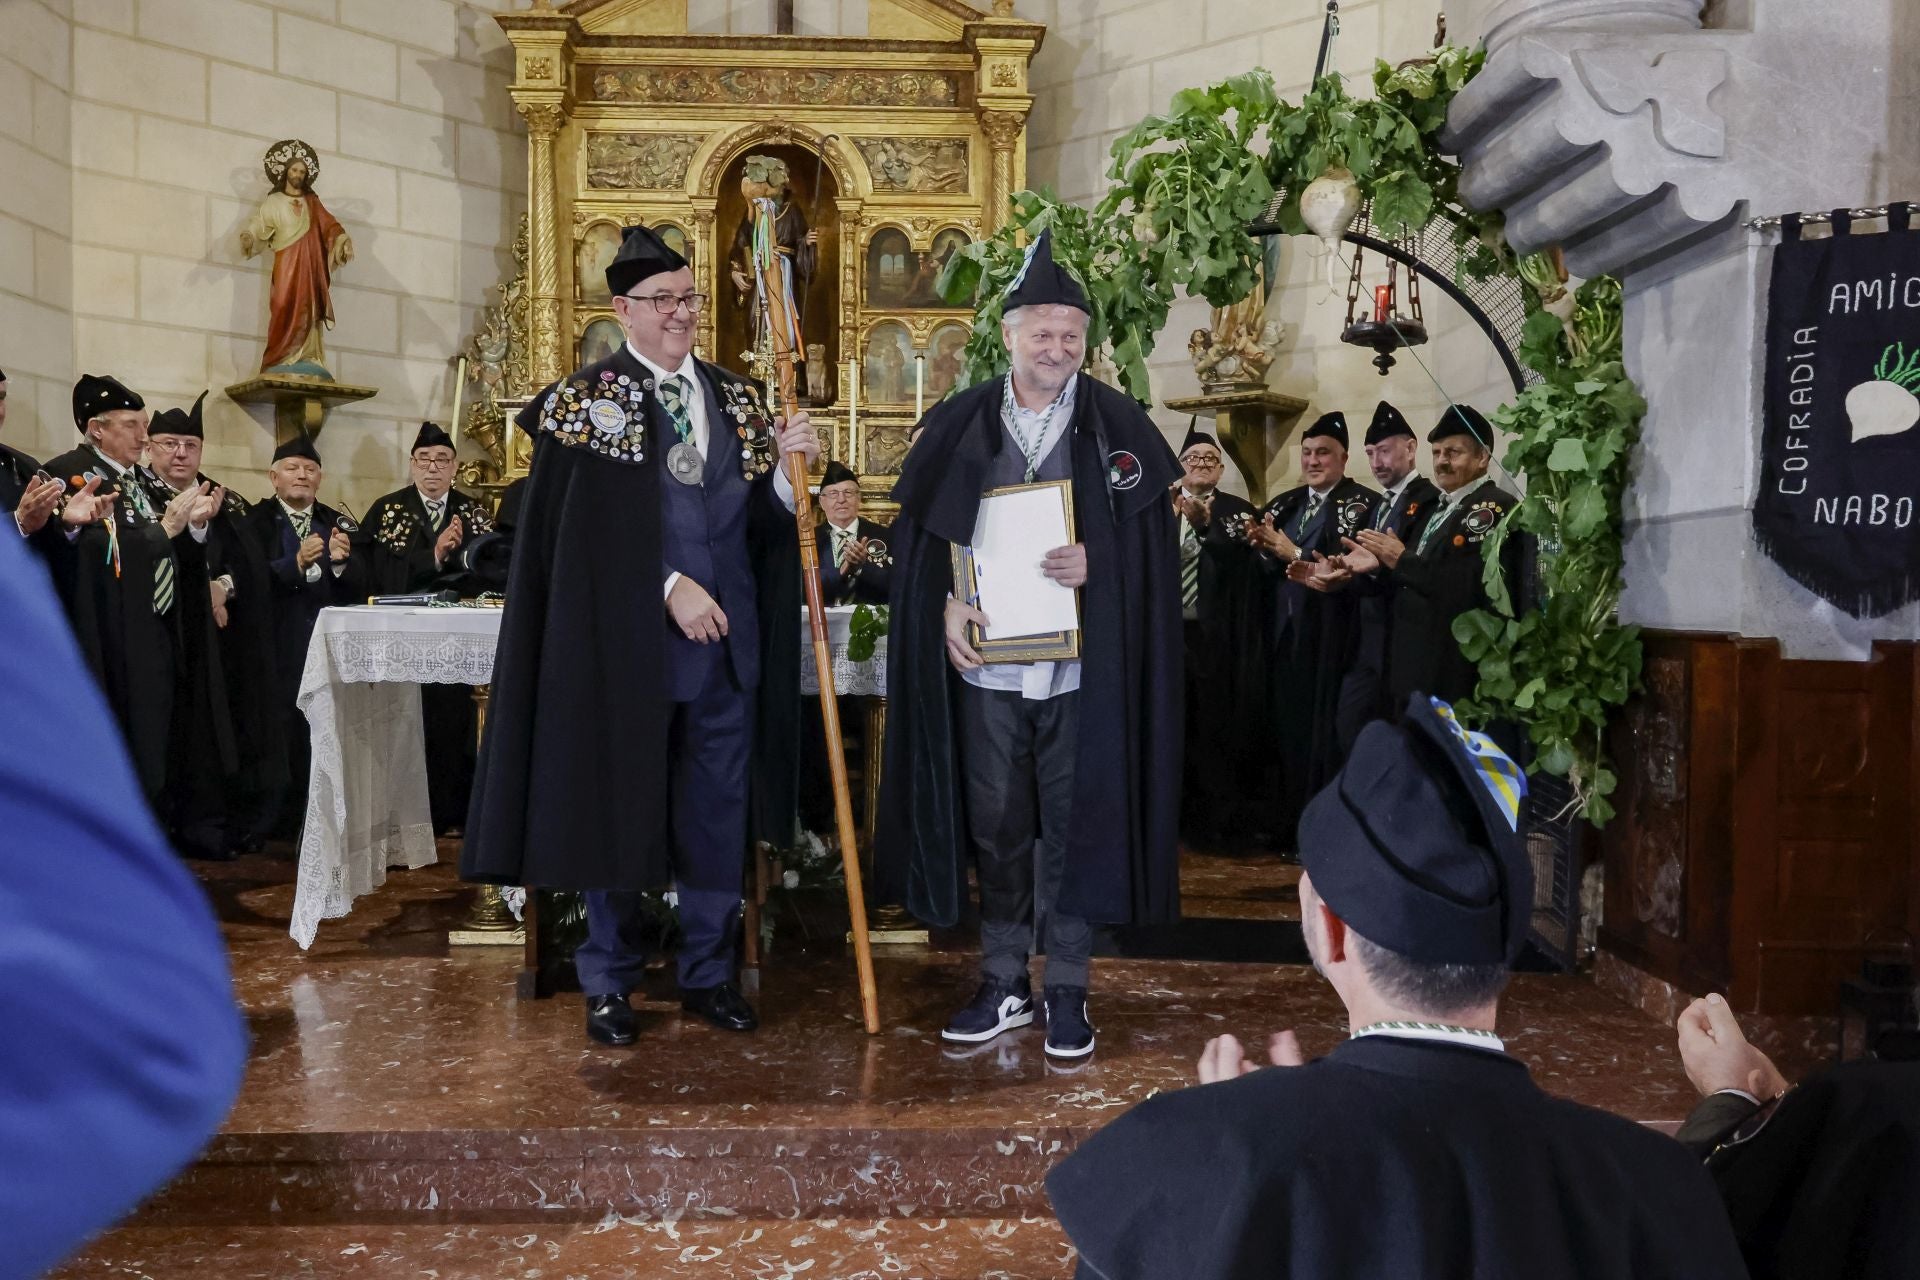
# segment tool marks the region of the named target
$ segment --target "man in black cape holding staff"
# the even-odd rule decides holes
[[[1136,402],[1081,373],[1090,308],[1082,285],[1055,263],[1043,232],[1005,299],[1004,335],[1012,373],[971,388],[935,406],[897,484],[889,648],[889,720],[875,859],[883,890],[933,925],[951,926],[960,918],[970,857],[977,862],[982,916],[982,985],[942,1034],[950,1042],[981,1043],[1034,1020],[1027,957],[1037,946],[1046,952],[1047,1053],[1081,1058],[1095,1047],[1086,1001],[1093,924],[1169,922],[1178,915],[1177,828],[1182,731],[1182,651],[1178,541],[1168,492],[1182,472],[1159,431]],[[1078,660],[987,665],[966,637],[984,615],[955,595],[951,550],[972,541],[982,497],[995,487],[1069,479],[1077,540],[1067,547],[1032,547],[1050,579],[1079,591],[1080,648]]]
[[[535,454],[515,532],[487,729],[480,752],[461,868],[469,881],[586,891],[589,937],[575,953],[591,1038],[607,1045],[632,1044],[638,1025],[627,996],[645,969],[643,893],[675,882],[684,941],[677,960],[684,1008],[727,1030],[753,1030],[758,1018],[734,982],[735,936],[750,829],[779,840],[791,835],[798,706],[798,584],[791,488],[776,460],[785,452],[817,457],[820,448],[805,415],[771,421],[753,384],[691,354],[702,296],[684,259],[646,227],[629,227],[607,276],[626,344],[543,391],[522,421],[535,433]],[[755,749],[784,770],[752,771]]]

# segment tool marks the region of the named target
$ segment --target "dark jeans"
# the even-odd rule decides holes
[[[680,922],[684,939],[677,959],[681,988],[701,990],[733,979],[735,923],[741,903],[748,824],[748,764],[751,746],[753,693],[736,688],[727,663],[713,663],[706,686],[693,701],[673,703],[668,756],[672,770],[669,804]],[[627,994],[639,981],[646,960],[638,894],[589,892],[585,896],[590,936],[575,952],[576,970],[586,995]]]
[[[1092,937],[1088,921],[1054,912],[1064,869],[1072,807],[1078,692],[1043,700],[1027,700],[1017,691],[984,690],[963,684],[959,700],[961,759],[970,837],[976,859],[980,891],[983,974],[1006,981],[1024,976],[1037,941],[1047,956],[1045,983],[1086,987]]]

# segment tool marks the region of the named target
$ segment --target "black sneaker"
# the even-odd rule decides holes
[[[955,1014],[941,1034],[945,1041],[960,1043],[979,1043],[987,1041],[1007,1030],[1031,1025],[1033,1021],[1033,1006],[1029,981],[1024,976],[1012,981],[985,977],[971,1002]]]
[[[1046,986],[1044,993],[1047,1023],[1046,1054],[1062,1058],[1079,1058],[1092,1053],[1095,1042],[1095,1031],[1087,1015],[1087,988],[1073,986]]]

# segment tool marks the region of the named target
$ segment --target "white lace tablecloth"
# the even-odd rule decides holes
[[[355,898],[383,885],[389,867],[416,868],[436,862],[427,786],[419,687],[420,683],[489,684],[501,615],[499,608],[422,608],[351,606],[324,609],[315,624],[297,700],[310,725],[312,761],[290,934],[302,949],[311,946],[321,920],[346,916]]]
[[[324,609],[316,623],[297,700],[310,725],[312,761],[290,934],[303,950],[312,944],[321,920],[345,917],[355,899],[383,885],[388,868],[417,868],[437,861],[427,791],[425,753],[418,686],[423,683],[490,684],[501,614],[498,608],[422,608],[351,606]],[[833,673],[839,694],[885,697],[886,639],[881,638],[871,661],[856,664],[845,655],[853,606],[827,609]],[[810,631],[802,619],[802,692],[817,696],[818,682]]]
[[[847,655],[851,620],[856,606],[829,606],[826,610],[830,660],[836,692],[841,695],[886,697],[886,678],[887,637],[880,637],[871,660],[861,663],[853,662]],[[802,651],[801,687],[804,694],[817,695],[819,691],[817,668],[814,656],[810,626],[804,605],[800,640]]]

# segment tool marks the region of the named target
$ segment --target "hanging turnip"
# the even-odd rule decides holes
[[[1344,167],[1330,167],[1300,192],[1299,207],[1301,218],[1308,228],[1324,245],[1329,256],[1328,273],[1329,287],[1337,289],[1333,268],[1340,242],[1355,220],[1361,204],[1361,194],[1353,174]]]
[[[1850,390],[1845,397],[1845,406],[1852,428],[1852,441],[1904,432],[1920,421],[1920,398],[1916,398],[1915,388],[1920,386],[1920,350],[1908,354],[1902,343],[1896,343],[1886,349],[1875,369],[1875,380],[1863,383]]]

